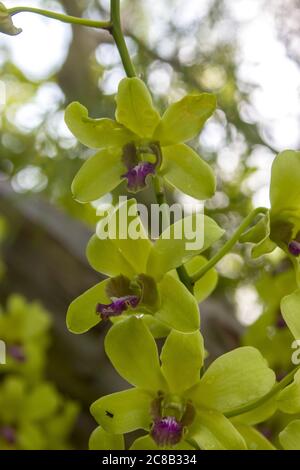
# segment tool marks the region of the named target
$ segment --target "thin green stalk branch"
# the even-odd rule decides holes
[[[130,56],[122,30],[121,22],[120,5],[120,0],[111,0],[111,26],[110,31],[114,39],[120,55],[124,69],[126,73],[127,77],[131,78],[136,76],[135,68],[131,60]]]
[[[188,273],[184,265],[182,265],[177,268],[177,270],[176,268],[177,274],[180,280],[188,289],[193,295],[194,291],[194,283]]]
[[[254,402],[238,408],[232,411],[224,414],[228,418],[232,418],[243,414],[251,411],[263,405],[277,394],[292,382],[297,371],[300,370],[300,366],[295,368],[288,374],[279,382],[275,384],[273,388],[265,395],[259,399]]]
[[[67,15],[43,9],[35,8],[33,7],[19,6],[8,9],[8,13],[12,16],[21,13],[27,12],[36,14],[53,19],[66,23],[96,28],[108,30],[111,30],[112,26],[111,21],[98,21],[82,18]]]
[[[153,179],[153,187],[155,194],[157,204],[159,204],[161,208],[162,218],[162,224],[163,228],[169,221],[169,215],[168,219],[164,213],[165,206],[167,203],[164,188],[162,184],[161,180],[159,176],[155,176]],[[193,283],[184,266],[182,265],[176,269],[178,276],[181,282],[188,288],[191,293],[193,293]]]
[[[265,214],[269,210],[263,207],[260,207],[255,209],[244,219],[242,223],[235,232],[233,236],[230,238],[216,255],[209,260],[200,270],[191,277],[192,282],[194,283],[201,278],[222,259],[233,247],[237,243],[239,239],[242,234],[259,214]]]

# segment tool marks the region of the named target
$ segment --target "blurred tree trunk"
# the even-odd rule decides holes
[[[6,267],[6,274],[0,285],[0,304],[5,304],[6,298],[12,293],[17,292],[23,295],[29,300],[39,300],[51,313],[53,321],[53,340],[49,355],[49,378],[53,379],[63,393],[81,402],[84,407],[82,417],[84,423],[77,428],[78,438],[82,446],[86,447],[89,433],[95,424],[88,412],[89,405],[98,397],[122,386],[122,383],[111,367],[104,353],[103,346],[104,329],[99,327],[84,335],[74,335],[68,332],[65,321],[66,312],[70,302],[87,289],[101,280],[101,276],[90,268],[85,257],[85,248],[91,234],[90,230],[38,197],[24,197],[13,192],[8,183],[1,182],[0,191],[0,213],[6,217],[10,230],[8,239],[2,248],[2,257]]]

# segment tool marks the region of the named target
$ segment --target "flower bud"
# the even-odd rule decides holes
[[[296,257],[298,257],[300,254],[300,242],[296,240],[292,240],[289,244],[288,247],[290,254],[291,254]]]
[[[22,29],[14,26],[13,22],[8,10],[7,9],[2,2],[1,4],[0,2],[0,32],[12,36],[17,35],[22,32]]]

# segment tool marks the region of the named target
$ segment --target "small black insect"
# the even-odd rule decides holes
[[[114,414],[108,411],[106,411],[106,416],[110,417],[111,418],[115,417],[114,416]]]

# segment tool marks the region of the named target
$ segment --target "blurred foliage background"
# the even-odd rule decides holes
[[[29,14],[15,16],[15,24],[23,28],[23,34],[13,38],[0,37],[0,154],[1,272],[0,295],[4,313],[11,295],[17,293],[30,301],[36,300],[48,310],[51,323],[44,376],[65,398],[79,404],[80,409],[69,444],[76,448],[86,448],[88,436],[95,425],[89,415],[88,406],[100,395],[119,389],[123,385],[110,366],[103,352],[101,327],[78,338],[66,331],[65,314],[69,302],[100,279],[85,260],[85,246],[97,223],[97,211],[108,199],[85,205],[74,202],[70,190],[71,181],[89,152],[77,143],[64,125],[63,110],[68,103],[75,100],[87,106],[92,117],[114,116],[114,95],[119,81],[124,75],[117,51],[108,33],[81,27],[73,27]],[[253,206],[268,205],[268,187],[271,163],[277,151],[299,147],[299,107],[300,61],[299,50],[300,2],[296,0],[161,0],[122,0],[123,24],[130,51],[139,73],[149,86],[160,111],[188,91],[210,91],[218,96],[218,110],[193,145],[214,168],[218,178],[218,188],[215,197],[206,203],[206,211],[226,229],[228,237]],[[294,282],[290,265],[279,249],[263,259],[252,261],[247,246],[236,246],[234,253],[227,255],[218,266],[219,282],[212,296],[201,305],[202,323],[210,360],[240,344],[252,344],[260,348],[280,377],[289,371],[292,340],[280,316],[279,304],[281,296],[294,290]],[[22,4],[67,12],[71,15],[107,19],[109,12],[109,2],[105,0],[23,0]],[[193,205],[194,201],[168,188],[168,197]],[[264,427],[268,436],[279,427],[281,416]],[[139,194],[139,201],[151,203],[153,195],[150,189]],[[19,0],[5,1],[6,6],[18,6]],[[5,387],[4,376],[12,372],[6,369],[0,387]],[[118,196],[122,188],[110,197]],[[2,327],[0,338],[6,334]]]

